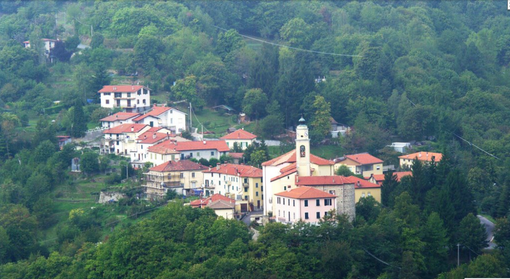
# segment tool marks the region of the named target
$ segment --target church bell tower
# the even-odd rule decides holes
[[[308,127],[305,123],[305,120],[302,116],[299,121],[299,124],[296,129],[296,158],[297,172],[299,176],[311,176],[310,167],[310,143]]]

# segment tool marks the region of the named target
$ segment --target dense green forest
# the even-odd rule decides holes
[[[510,226],[508,222],[510,190],[510,47],[510,21],[506,1],[384,1],[93,1],[0,1],[0,204],[0,274],[2,278],[150,278],[198,277],[428,278],[505,277],[510,266]],[[110,112],[97,106],[97,92],[103,85],[140,82],[153,90],[155,102],[163,103],[187,100],[199,111],[222,103],[246,114],[255,122],[256,135],[269,139],[295,124],[302,113],[308,121],[314,146],[329,141],[327,116],[353,128],[353,132],[337,142],[346,153],[367,152],[395,163],[397,155],[383,148],[393,141],[424,141],[423,150],[444,152],[446,159],[435,166],[413,165],[413,177],[397,182],[389,175],[384,183],[382,205],[366,198],[357,205],[357,217],[352,224],[339,215],[336,222],[325,220],[320,226],[269,224],[261,228],[257,242],[252,240],[250,230],[235,221],[217,220],[211,211],[186,208],[176,202],[149,213],[150,217],[111,226],[115,213],[130,216],[158,206],[137,200],[133,195],[117,206],[64,210],[57,201],[85,181],[98,180],[117,185],[127,174],[118,158],[100,157],[94,149],[77,151],[74,144],[59,150],[56,135],[80,137]],[[497,218],[495,241],[499,247],[481,255],[485,244],[485,232],[475,216],[481,213]],[[73,157],[81,157],[84,176],[77,178],[68,172]],[[42,38],[59,39],[51,53],[46,55]],[[120,167],[118,175],[103,176],[114,160]],[[461,243],[461,266],[456,269],[457,243]],[[29,40],[31,47],[25,48],[23,42]]]

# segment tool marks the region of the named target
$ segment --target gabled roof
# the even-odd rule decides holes
[[[311,187],[303,186],[301,187],[295,188],[289,191],[286,191],[275,194],[277,196],[292,198],[297,199],[306,199],[327,198],[336,198],[336,196],[320,190]]]
[[[442,153],[428,152],[418,152],[416,153],[415,153],[399,156],[400,159],[410,159],[412,160],[417,159],[421,161],[426,161],[431,162],[433,157],[435,162],[438,162],[442,160],[443,155]]]
[[[274,181],[282,178],[297,172],[297,168],[293,168],[289,170],[285,172],[284,172],[277,176],[272,178],[271,181],[272,182]]]
[[[296,186],[314,186],[333,185],[337,185],[354,184],[356,188],[380,188],[380,185],[372,183],[366,180],[353,176],[346,177],[342,176],[296,176]]]
[[[229,140],[249,140],[256,139],[257,137],[257,136],[251,133],[246,131],[243,129],[239,129],[235,131],[220,138],[220,139]]]
[[[146,144],[151,144],[159,142],[170,136],[164,133],[152,132],[151,132],[149,128],[149,131],[147,131],[140,135],[137,139],[137,143]]]
[[[131,93],[136,92],[142,88],[144,88],[144,86],[136,85],[137,86],[131,85],[106,85],[97,93],[110,93],[114,92],[119,93]]]
[[[412,172],[410,171],[407,171],[403,172],[394,172],[393,174],[397,177],[397,181],[399,181],[405,176],[412,176]],[[385,175],[383,174],[375,174],[371,176],[375,179],[375,180],[379,182],[380,181],[384,181],[385,177]]]
[[[217,200],[213,202],[211,202],[205,206],[214,209],[234,209],[235,207],[235,201],[234,203],[228,202],[224,200]]]
[[[151,152],[162,154],[174,154],[178,153],[182,151],[188,151],[211,150],[216,150],[219,152],[227,152],[230,150],[227,145],[225,141],[183,141],[179,142],[175,141],[164,141],[156,145],[150,147],[147,149]]]
[[[101,119],[100,121],[107,122],[121,121],[129,119],[141,115],[138,113],[120,112],[118,112],[114,114]]]
[[[271,160],[262,163],[262,166],[276,166],[280,165],[284,163],[295,163],[296,161],[296,152],[297,151],[293,150],[286,153],[284,154]],[[334,165],[334,161],[324,159],[320,157],[310,154],[310,161],[312,164],[321,165]]]
[[[204,199],[200,199],[192,201],[191,201],[190,205],[193,207],[201,207],[206,205],[210,203],[210,202],[214,202],[220,200],[227,201],[225,202],[231,203],[235,203],[235,200],[229,198],[225,196],[219,194],[215,194],[210,197]]]
[[[208,168],[198,163],[193,162],[189,160],[181,160],[179,161],[169,161],[149,169],[150,171],[165,172],[182,171],[200,170],[205,170]]]
[[[220,164],[222,165],[217,165],[217,167],[211,168],[202,172],[207,173],[217,173],[230,175],[235,176],[239,175],[241,177],[262,177],[262,170],[258,168],[252,166],[235,164]]]
[[[359,164],[363,165],[374,164],[383,163],[383,161],[382,160],[371,155],[367,153],[358,153],[360,154],[346,155],[345,157]]]
[[[235,159],[242,159],[242,158],[244,154],[245,153],[237,153],[231,152],[227,155]]]
[[[103,131],[103,134],[116,134],[129,133],[133,133],[133,132],[137,133],[144,129],[144,128],[149,126],[145,124],[136,124],[128,123],[126,124],[122,124],[120,125],[107,130]]]
[[[160,115],[174,108],[170,107],[162,106],[157,106],[155,103],[151,111],[134,119],[134,121],[139,121],[147,117],[151,116],[157,118],[159,118]]]

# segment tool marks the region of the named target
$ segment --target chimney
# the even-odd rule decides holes
[[[114,85],[113,90],[117,90],[117,86],[116,88]]]
[[[216,170],[219,170],[220,169],[220,165],[219,164],[216,166]]]
[[[147,135],[144,135],[144,139],[147,139]]]
[[[169,141],[170,137],[168,131],[167,134],[167,138]]]
[[[206,145],[206,141],[204,139],[203,144]]]
[[[156,139],[156,135],[157,137],[156,133],[153,133],[153,139]]]
[[[131,132],[134,132],[134,126],[131,127]]]
[[[357,186],[360,187],[361,187],[360,181],[357,181]]]
[[[117,117],[115,118],[118,118],[118,114],[114,115]]]

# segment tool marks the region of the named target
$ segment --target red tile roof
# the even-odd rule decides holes
[[[155,117],[158,118],[158,116],[171,109],[172,109],[172,107],[158,106],[157,107],[156,104],[151,108],[153,109],[149,112],[134,119],[134,121],[139,121],[149,116]]]
[[[334,185],[355,184],[355,188],[380,188],[380,185],[372,183],[363,179],[353,176],[346,177],[342,176],[296,176],[296,186],[313,186]]]
[[[128,123],[126,124],[122,124],[113,128],[103,131],[103,134],[119,134],[126,133],[139,132],[145,128],[145,127],[149,127],[148,125],[144,124],[132,124]]]
[[[262,170],[258,168],[251,166],[246,165],[230,164],[221,164],[216,167],[203,171],[205,173],[215,173],[226,174],[234,176],[236,176],[239,174],[240,177],[262,177]]]
[[[271,160],[262,163],[262,166],[276,166],[280,165],[284,163],[292,163],[296,162],[296,152],[297,151],[293,150],[289,152]],[[310,154],[310,161],[312,164],[321,165],[333,165],[334,163],[333,161],[324,159],[320,157]]]
[[[297,172],[297,168],[292,168],[294,169],[291,169],[277,176],[272,178],[271,181],[272,182],[276,180],[280,179],[289,175]]]
[[[235,131],[220,138],[220,139],[229,140],[251,140],[257,138],[257,136],[251,133],[246,131],[243,129],[239,129]]]
[[[165,172],[181,171],[200,170],[205,170],[209,168],[198,163],[193,162],[189,160],[181,160],[179,161],[169,161],[149,169],[150,171]]]
[[[109,122],[120,121],[129,119],[141,115],[138,113],[120,112],[118,112],[114,114],[106,117],[100,120],[100,121]]]
[[[346,155],[345,157],[362,165],[374,164],[383,163],[383,161],[382,160],[371,155],[367,153],[359,153],[361,154]]]
[[[235,201],[233,202],[229,202],[222,200],[217,200],[215,201],[210,203],[205,206],[208,207],[212,209],[234,209],[235,207]]]
[[[396,175],[397,179],[397,181],[399,181],[405,176],[412,176],[412,172],[411,171],[407,171],[405,172],[395,172],[392,174]],[[383,174],[374,174],[373,177],[377,182],[383,182],[385,178],[385,175]]]
[[[443,155],[442,153],[428,152],[418,152],[416,153],[415,153],[399,156],[400,159],[410,159],[412,160],[417,159],[421,161],[426,161],[431,162],[433,157],[435,162],[438,162],[442,160]]]
[[[292,198],[297,199],[305,199],[326,198],[336,198],[336,196],[320,190],[311,187],[303,186],[301,187],[295,188],[289,191],[286,191],[275,194],[277,196]]]
[[[214,202],[220,200],[226,201],[230,203],[235,203],[235,200],[229,198],[225,196],[219,194],[215,194],[210,197],[204,199],[200,199],[192,201],[191,201],[190,205],[193,207],[201,207],[206,205],[210,203],[210,202]]]
[[[149,128],[149,131],[147,131],[139,136],[137,139],[137,143],[147,144],[151,144],[159,142],[165,139],[168,135],[164,133],[151,132]]]
[[[110,92],[124,93],[122,92],[131,93],[136,92],[142,88],[144,88],[143,86],[135,85],[137,86],[127,85],[106,85],[98,92],[101,93],[112,93]]]
[[[170,141],[165,141],[156,145],[155,145],[148,148],[149,151],[162,154],[173,153],[178,153],[181,151],[210,150],[214,149],[220,152],[227,152],[230,150],[227,145],[225,141],[187,141],[180,142]],[[175,152],[169,152],[169,150],[173,150]]]
[[[244,154],[245,153],[237,153],[231,152],[227,155],[235,159],[242,159],[242,158]]]
[[[297,163],[293,163],[281,169],[280,172],[283,173],[297,168]]]

